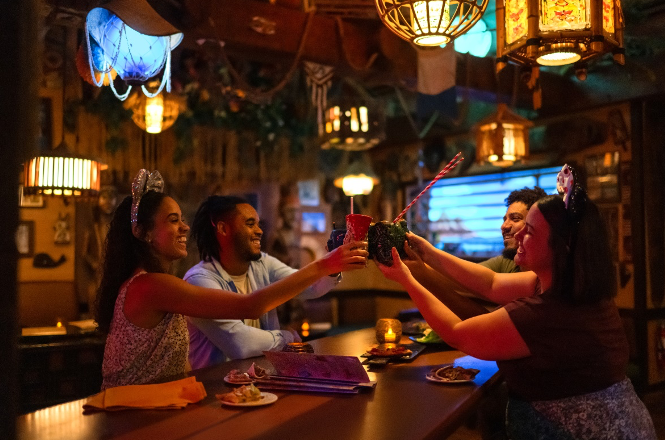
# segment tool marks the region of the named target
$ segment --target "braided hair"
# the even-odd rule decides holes
[[[206,261],[219,258],[220,247],[216,237],[216,224],[220,221],[227,221],[236,210],[237,205],[250,203],[242,197],[232,196],[224,196],[212,195],[207,198],[199,207],[191,224],[190,235],[196,242],[200,259]]]

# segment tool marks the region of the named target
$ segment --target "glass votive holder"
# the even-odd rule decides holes
[[[400,321],[396,319],[379,319],[377,323],[375,328],[377,341],[381,344],[390,343],[399,344],[402,334],[402,326]]]

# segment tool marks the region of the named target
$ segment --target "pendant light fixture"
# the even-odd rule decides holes
[[[61,143],[55,148],[50,149],[27,161],[24,165],[23,193],[28,195],[33,194],[38,194],[59,196],[90,197],[96,196],[100,190],[101,178],[101,171],[107,167],[97,160],[74,154],[70,151],[65,141],[64,115],[67,80],[66,52],[67,42],[67,30],[63,27],[62,88],[62,104],[63,122]]]
[[[483,15],[490,0],[375,0],[379,17],[386,27],[401,38],[420,46],[439,46],[450,42],[470,29]]]
[[[346,168],[343,175],[334,180],[333,184],[337,187],[342,188],[346,196],[365,195],[371,194],[373,187],[380,182],[364,155],[356,158]]]
[[[528,140],[528,129],[533,126],[533,122],[516,114],[509,110],[506,104],[499,102],[497,112],[479,122],[474,128],[476,132],[476,160],[480,163],[489,163],[496,166],[503,167],[511,166],[516,162],[523,160],[528,156],[529,149]]]
[[[576,63],[578,79],[586,79],[586,63],[591,60],[609,52],[613,53],[615,62],[623,65],[625,61],[623,42],[624,21],[620,0],[497,0],[496,11],[497,41],[497,71],[501,70],[508,61],[522,66],[556,66]]]
[[[111,0],[101,2],[99,6],[91,10],[86,17],[85,34],[88,47],[89,64],[92,78],[97,86],[101,88],[103,80],[96,80],[101,72],[103,78],[115,70],[122,80],[129,85],[128,90],[122,95],[116,91],[113,81],[109,81],[111,88],[120,100],[125,100],[134,85],[141,85],[144,93],[151,98],[165,89],[170,92],[171,52],[183,39],[183,34],[158,14],[146,0]],[[163,76],[157,92],[151,93],[144,86],[145,82],[163,70]]]
[[[156,134],[168,129],[174,124],[180,114],[186,107],[185,98],[175,94],[163,92],[152,97],[147,96],[139,91],[135,91],[124,103],[124,107],[132,111],[132,119],[137,126],[149,133]],[[148,87],[153,88],[159,87],[156,81],[150,83]]]

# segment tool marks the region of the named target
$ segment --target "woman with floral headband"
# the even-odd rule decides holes
[[[393,266],[380,266],[385,276],[402,284],[409,293],[429,324],[448,344],[477,358],[495,360],[507,384],[510,395],[506,416],[508,437],[514,440],[529,439],[656,439],[650,416],[625,375],[628,362],[628,344],[618,311],[612,299],[616,293],[616,282],[610,250],[602,219],[596,205],[588,200],[583,189],[575,184],[572,169],[566,165],[559,176],[559,189],[564,197],[554,195],[541,199],[529,210],[525,226],[516,236],[518,247],[515,263],[530,271],[510,274],[498,274],[476,264],[456,258],[435,248],[425,240],[413,234],[407,234],[408,243],[405,247],[410,258],[421,258],[425,263],[503,307],[491,313],[461,320],[416,281],[393,248]]]
[[[205,318],[233,319],[256,318],[293,297],[322,276],[365,267],[367,254],[366,243],[356,242],[340,247],[288,277],[247,295],[194,286],[170,274],[171,263],[186,256],[186,235],[189,229],[176,202],[162,192],[164,183],[159,173],[141,170],[133,183],[132,195],[124,199],[115,211],[106,239],[102,281],[98,290],[96,317],[100,329],[108,333],[102,369],[103,377],[102,389],[123,385],[153,383],[185,372],[188,353],[188,332],[184,315]]]

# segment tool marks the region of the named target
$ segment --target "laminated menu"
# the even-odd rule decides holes
[[[265,351],[265,356],[272,364],[276,373],[264,379],[257,380],[262,388],[273,389],[286,389],[299,391],[357,393],[360,388],[371,388],[376,384],[370,380],[358,357],[348,356],[322,355],[303,353],[297,353]]]

